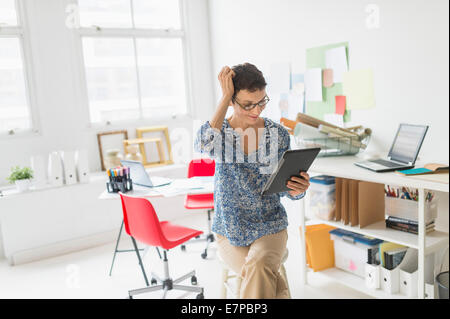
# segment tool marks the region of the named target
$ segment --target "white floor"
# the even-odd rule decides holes
[[[36,262],[10,267],[5,260],[0,260],[0,299],[9,298],[127,298],[128,290],[146,287],[135,253],[121,253],[117,255],[112,276],[108,275],[112,259],[115,242],[109,244]],[[298,237],[298,228],[290,226],[288,245],[290,255],[285,265],[292,297],[305,299],[316,298],[371,298],[371,297],[336,283],[327,281],[313,273],[309,275],[308,285],[303,287],[301,283],[300,271],[301,267]],[[180,248],[173,249],[169,253],[169,268],[173,279],[193,269],[197,271],[198,285],[205,288],[205,298],[221,298],[221,267],[216,257],[216,248],[214,242],[210,247],[207,260],[202,259],[200,255],[204,248],[204,243],[198,243],[187,246],[187,252],[182,252]],[[144,258],[144,262],[148,276],[152,270],[162,276],[163,272],[162,265],[155,249],[151,248]],[[194,213],[175,222],[179,224],[199,229],[204,229],[206,225],[206,218],[204,214]],[[168,293],[167,298],[195,298],[195,293],[187,293],[173,290]],[[119,248],[124,249],[132,249],[132,244],[125,234]],[[134,298],[158,298],[162,297],[162,292],[152,292]],[[183,284],[190,284],[190,280],[186,280]]]

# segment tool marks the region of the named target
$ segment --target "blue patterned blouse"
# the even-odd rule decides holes
[[[213,222],[212,231],[225,237],[235,246],[248,246],[257,239],[263,236],[279,232],[287,228],[288,222],[285,209],[279,200],[282,195],[294,200],[302,198],[304,193],[293,197],[287,192],[262,196],[261,192],[269,177],[284,152],[290,148],[290,139],[288,131],[279,124],[267,118],[264,118],[264,131],[258,142],[258,149],[248,155],[241,149],[239,134],[230,125],[227,119],[224,119],[221,131],[211,128],[209,121],[203,124],[197,134],[194,145],[196,151],[206,154],[216,160],[214,200],[215,214]]]

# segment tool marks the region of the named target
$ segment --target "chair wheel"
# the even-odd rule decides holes
[[[132,297],[130,294],[128,299],[133,299],[133,295]]]
[[[205,250],[205,252],[201,254],[201,257],[204,259],[208,258],[207,257],[207,253]]]
[[[157,280],[154,278],[152,278],[151,281],[151,285],[156,285],[157,284]]]
[[[186,251],[186,246],[184,245],[182,245],[180,246],[182,251]]]
[[[192,276],[191,279],[191,284],[193,285],[197,285],[197,280],[196,276]]]
[[[207,240],[212,243],[212,241],[213,243],[215,239],[213,234],[211,234],[207,236]]]
[[[197,295],[196,298],[197,299],[204,299],[204,297],[203,293],[201,293]]]

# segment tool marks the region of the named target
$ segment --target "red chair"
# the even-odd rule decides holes
[[[164,299],[168,291],[174,289],[193,292],[198,292],[197,299],[204,299],[203,287],[186,286],[176,284],[190,277],[192,285],[197,285],[197,279],[195,275],[195,270],[190,272],[179,278],[174,280],[170,278],[168,266],[167,251],[182,244],[192,238],[198,236],[204,232],[193,229],[172,224],[167,221],[159,221],[158,217],[151,203],[147,199],[143,198],[127,196],[120,193],[124,218],[125,230],[131,238],[136,248],[136,240],[150,246],[160,247],[165,250],[163,251],[164,273],[164,278],[160,279],[156,274],[152,273],[152,285],[158,285],[129,291],[130,300],[135,295],[153,291],[164,290],[163,297]],[[136,251],[140,264],[143,264],[138,251]]]
[[[208,194],[190,194],[186,195],[184,204],[185,208],[190,209],[207,209],[208,227],[208,232],[204,238],[199,237],[192,240],[189,243],[201,242],[206,241],[206,247],[204,251],[201,255],[202,259],[206,259],[208,247],[210,243],[214,241],[214,236],[211,230],[211,214],[214,210],[214,197],[212,192]],[[188,178],[197,177],[214,176],[215,172],[215,161],[211,159],[194,159],[189,163],[188,172]],[[185,251],[186,246],[182,244],[181,249]]]

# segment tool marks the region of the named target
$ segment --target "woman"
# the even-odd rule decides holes
[[[262,73],[252,64],[246,63],[232,67],[224,67],[218,77],[222,90],[222,98],[211,120],[202,125],[196,137],[195,150],[205,153],[216,160],[215,185],[215,215],[212,229],[217,238],[218,252],[231,269],[242,277],[240,298],[284,298],[288,296],[286,283],[279,271],[281,261],[286,250],[288,222],[285,209],[280,202],[280,196],[286,196],[293,200],[301,199],[309,186],[309,175],[303,172],[287,181],[287,187],[292,190],[282,193],[262,196],[261,191],[273,170],[273,166],[268,170],[268,163],[276,164],[284,152],[290,148],[290,139],[287,130],[280,125],[267,118],[259,117],[269,100],[265,92],[266,83]],[[227,110],[231,104],[235,110],[231,117],[225,118]]]

